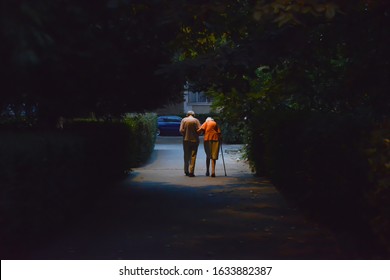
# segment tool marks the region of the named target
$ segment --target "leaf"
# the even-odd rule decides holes
[[[284,8],[284,6],[278,3],[272,3],[271,6],[273,8],[273,12],[276,14],[280,12],[280,10],[283,10]]]
[[[254,20],[259,21],[261,20],[263,13],[262,15],[262,11],[258,10],[255,10],[255,13],[254,11],[253,16]]]
[[[200,38],[196,40],[198,41],[197,42],[201,44],[206,44],[207,40],[207,38]]]
[[[314,12],[312,8],[313,7],[307,7],[309,6],[302,8],[302,12],[303,14],[312,13]]]
[[[326,11],[326,9],[325,5],[321,4],[317,5],[314,6],[315,11],[321,13],[325,11]]]
[[[185,27],[183,25],[182,30],[182,32],[186,34],[192,33],[191,32],[191,27],[187,27],[189,26]]]
[[[329,3],[331,4],[327,4],[326,7],[325,16],[329,19],[335,18],[334,17],[336,13],[337,7],[335,4]]]
[[[278,23],[279,28],[287,23],[292,23],[296,24],[299,23],[299,22],[292,13],[282,13],[281,15],[274,20],[274,22]]]
[[[208,36],[208,40],[213,44],[217,43],[216,42],[216,38],[214,33],[213,33]]]

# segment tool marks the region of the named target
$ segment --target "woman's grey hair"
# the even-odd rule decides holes
[[[211,121],[215,120],[211,117],[207,117],[205,121],[205,122],[210,121]]]

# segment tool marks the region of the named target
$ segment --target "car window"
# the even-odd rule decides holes
[[[176,117],[175,116],[171,117],[158,117],[158,121],[161,122],[181,122],[182,119],[180,117]]]
[[[182,120],[175,118],[169,118],[165,120],[168,122],[179,122]]]

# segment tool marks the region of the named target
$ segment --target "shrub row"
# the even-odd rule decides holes
[[[111,188],[129,172],[132,167],[137,167],[148,159],[154,147],[156,132],[156,116],[152,114],[145,115],[131,115],[120,121],[106,122],[99,122],[92,120],[81,120],[69,122],[61,129],[50,131],[31,128],[25,129],[13,129],[9,128],[0,130],[0,177],[1,187],[0,210],[2,214],[0,220],[1,233],[0,237],[2,241],[20,240],[25,236],[47,232],[54,229],[88,205],[88,201],[106,189]]]
[[[390,252],[390,124],[389,122],[381,125],[382,126],[377,127],[371,132],[368,144],[367,154],[370,168],[369,171],[369,176],[371,187],[368,192],[367,195],[368,202],[370,207],[375,210],[370,220],[370,224],[374,233],[380,240],[384,247]]]
[[[268,176],[282,192],[313,217],[339,229],[360,231],[373,238],[380,236],[382,240],[382,244],[390,250],[389,242],[390,238],[388,221],[390,217],[389,205],[390,201],[388,186],[389,158],[389,130],[382,128],[378,131],[371,120],[354,115],[343,115],[330,113],[282,111],[274,112],[261,112],[252,128],[252,134],[249,138],[248,153],[249,158],[258,175]]]

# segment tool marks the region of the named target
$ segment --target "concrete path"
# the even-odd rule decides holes
[[[133,175],[130,179],[133,182],[151,183],[190,186],[195,187],[203,187],[209,185],[225,185],[244,178],[253,177],[250,171],[248,164],[242,160],[242,145],[229,145],[223,144],[222,147],[224,153],[219,155],[219,159],[216,166],[216,177],[206,177],[206,159],[203,144],[203,138],[201,137],[201,141],[198,150],[195,172],[196,178],[192,178],[184,176],[183,162],[182,137],[161,137],[156,140],[155,151],[150,160],[145,166],[135,169]]]
[[[30,254],[27,258],[38,259],[341,259],[351,257],[341,251],[337,242],[332,233],[316,224],[305,220],[297,210],[289,206],[283,198],[267,180],[254,177],[245,161],[241,159],[240,145],[223,145],[227,177],[224,173],[222,157],[217,161],[217,169],[215,178],[205,176],[205,157],[202,143],[199,147],[197,164],[194,178],[184,176],[181,137],[167,137],[159,136],[152,157],[145,166],[134,169],[132,173],[120,186],[113,188],[98,200],[79,222],[59,236]]]

